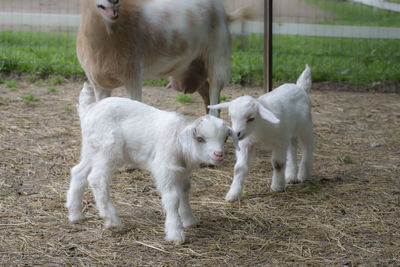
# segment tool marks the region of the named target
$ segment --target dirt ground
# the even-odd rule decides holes
[[[245,194],[240,202],[228,203],[223,200],[232,179],[235,158],[232,140],[227,141],[226,159],[222,165],[215,168],[201,168],[193,172],[191,201],[195,215],[202,221],[199,226],[185,230],[188,242],[178,246],[164,241],[164,217],[159,196],[148,172],[137,170],[130,173],[121,171],[115,174],[111,194],[124,226],[123,230],[115,232],[102,230],[103,222],[98,216],[92,195],[88,189],[84,199],[84,212],[87,219],[78,224],[69,224],[64,204],[70,178],[70,168],[79,161],[80,145],[80,127],[75,107],[82,82],[69,82],[56,87],[56,92],[49,92],[50,85],[45,81],[39,86],[20,81],[17,92],[10,90],[2,83],[0,88],[0,266],[264,266],[400,266],[400,94],[338,92],[331,90],[319,90],[319,84],[314,84],[312,91],[315,149],[314,169],[311,181],[301,184],[289,185],[284,193],[269,192],[272,171],[268,151],[257,151],[245,184]],[[161,88],[145,87],[143,101],[160,108],[197,116],[204,114],[200,97],[193,95],[194,103],[180,104],[175,101],[177,92]],[[261,88],[228,87],[222,92],[230,100],[242,94],[257,96],[263,93]],[[21,97],[29,93],[34,94],[39,100],[24,105]],[[227,119],[227,114],[223,111],[222,118]]]

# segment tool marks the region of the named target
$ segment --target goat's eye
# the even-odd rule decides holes
[[[246,121],[249,122],[255,121],[253,120],[256,118],[250,118]]]
[[[205,142],[205,140],[201,137],[196,137],[196,140],[200,143]]]

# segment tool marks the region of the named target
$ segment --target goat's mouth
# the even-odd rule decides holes
[[[119,16],[119,11],[118,7],[106,7],[102,5],[97,5],[98,10],[105,16],[111,20],[117,20]]]
[[[212,157],[213,164],[218,164],[222,162],[223,161],[223,157]]]

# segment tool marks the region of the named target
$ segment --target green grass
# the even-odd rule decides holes
[[[400,59],[399,40],[369,39],[339,38],[292,36],[274,35],[273,42],[273,77],[274,83],[280,83],[290,81],[295,81],[303,69],[305,64],[308,63],[312,69],[313,81],[317,82],[326,81],[333,81],[348,82],[354,84],[359,84],[370,85],[376,82],[387,82],[400,81]],[[245,83],[249,80],[256,84],[261,85],[263,80],[263,54],[262,50],[263,42],[263,38],[252,34],[249,40],[249,49],[245,52],[239,52],[238,43],[234,42],[234,53],[232,59],[232,67],[231,82],[236,83]]]
[[[56,87],[49,87],[48,90],[49,93],[53,93],[56,92]]]
[[[353,83],[372,84],[376,82],[387,82],[400,81],[400,52],[398,48],[399,40],[334,38],[274,35],[273,44],[273,74],[274,84],[296,80],[307,62],[312,68],[314,81],[337,81]],[[0,33],[0,73],[29,74],[29,80],[40,86],[42,79],[51,76],[50,85],[58,85],[63,82],[65,78],[85,78],[84,73],[77,59],[75,52],[75,35],[56,34],[52,33],[18,32],[5,31]],[[242,38],[234,38],[230,83],[243,84],[263,85],[263,39],[261,35],[250,35],[248,42],[244,42]],[[145,80],[143,85],[164,86],[168,83],[168,79]]]
[[[13,91],[19,90],[18,89],[18,82],[15,80],[8,80],[8,82],[7,80],[5,84],[6,86],[6,87]]]
[[[339,161],[343,162],[341,163],[350,164],[356,164],[357,162],[350,157],[351,156],[345,155],[341,155],[341,153],[338,157]]]
[[[37,81],[37,77],[33,75],[31,75],[27,77],[27,81],[30,83],[35,83]]]
[[[65,83],[65,79],[63,77],[59,76],[53,76],[55,77],[51,77],[49,80],[50,84],[53,85],[61,85],[64,81]]]
[[[35,95],[31,94],[26,94],[28,95],[21,96],[22,99],[24,103],[25,104],[27,105],[31,103],[31,102],[38,101],[37,97]]]
[[[374,9],[373,7],[350,1],[316,0],[302,0],[302,1],[316,6],[334,15],[333,18],[327,19],[317,22],[318,23],[338,25],[367,26],[371,26],[400,27],[400,18],[399,20],[400,13],[381,9]]]
[[[183,94],[179,94],[176,98],[175,100],[176,102],[184,104],[193,102],[193,100],[189,95]]]
[[[72,35],[51,33],[52,34],[37,32],[20,32],[4,31],[0,33],[0,72],[26,73],[33,74],[38,77],[43,78],[51,74],[58,74],[65,77],[74,76],[85,76],[80,66],[75,53],[75,46],[76,36]]]

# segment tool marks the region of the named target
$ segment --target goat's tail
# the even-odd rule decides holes
[[[296,85],[300,86],[301,87],[308,93],[309,93],[312,83],[311,74],[311,70],[307,63],[304,70],[297,80]]]
[[[248,7],[242,7],[236,10],[231,13],[227,14],[228,23],[232,23],[232,22],[236,21],[253,20],[256,16],[254,10]]]
[[[78,112],[81,119],[84,115],[85,115],[90,105],[91,104],[95,102],[95,99],[93,91],[90,89],[87,82],[85,82],[81,91],[79,98]]]

